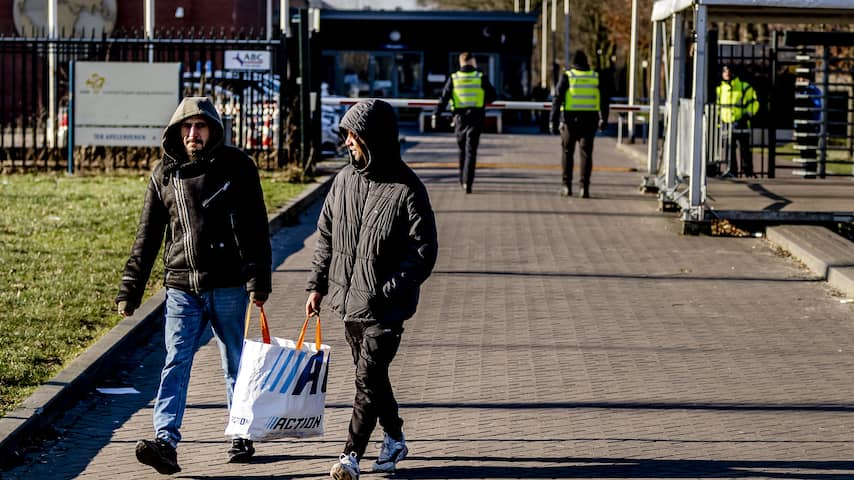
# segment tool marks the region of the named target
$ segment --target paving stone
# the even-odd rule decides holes
[[[559,138],[539,135],[484,135],[478,159],[491,167],[479,169],[471,196],[459,191],[452,135],[409,135],[405,159],[431,165],[418,171],[428,187],[438,221],[440,248],[435,272],[424,286],[417,315],[407,323],[403,343],[391,371],[411,453],[394,478],[422,479],[517,478],[690,479],[694,478],[835,479],[854,478],[854,406],[852,306],[839,302],[825,283],[764,239],[681,236],[677,218],[656,211],[656,198],[638,193],[642,174],[636,159],[617,151],[609,138],[597,138],[591,199],[559,197]],[[332,367],[328,381],[326,434],[321,438],[257,444],[256,462],[246,465],[225,464],[225,399],[218,352],[210,341],[196,355],[179,455],[183,471],[176,479],[324,478],[344,444],[353,394],[351,358],[340,325],[326,321],[324,342],[332,346]],[[64,434],[23,466],[3,474],[5,479],[163,479],[133,459],[134,441],[151,437],[151,407],[163,346],[155,341],[128,361],[124,380],[141,391],[141,395],[106,397],[94,393],[56,425]],[[311,225],[317,206],[274,240],[278,259],[268,311],[274,336],[294,337],[303,319],[304,285],[315,239]],[[369,470],[382,435],[378,429],[361,468]]]

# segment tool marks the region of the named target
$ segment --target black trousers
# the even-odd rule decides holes
[[[454,126],[456,136],[459,149],[459,162],[460,184],[465,186],[470,190],[475,178],[476,163],[479,140],[483,127],[483,118],[472,112],[466,115],[455,115]]]
[[[721,128],[721,141],[726,157],[729,169],[729,173],[736,175],[740,174],[750,176],[754,175],[750,136],[751,138],[751,133],[749,129],[743,128],[733,124],[723,124]],[[741,168],[739,171],[739,162],[740,161]]]
[[[394,396],[388,373],[389,367],[397,352],[403,331],[402,326],[388,327],[375,322],[345,321],[346,339],[351,348],[355,367],[355,379],[356,393],[349,428],[349,433],[343,454],[355,452],[360,460],[363,456],[378,419],[384,431],[392,437],[397,439],[401,438],[403,421],[398,414],[398,405]]]
[[[562,170],[562,181],[564,186],[571,186],[573,178],[575,144],[580,143],[580,185],[584,188],[589,187],[593,163],[593,148],[598,116],[598,112],[580,112],[593,114],[590,119],[576,117],[567,117],[567,121],[560,124],[560,130],[562,150],[561,164]]]

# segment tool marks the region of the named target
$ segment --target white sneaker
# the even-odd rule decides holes
[[[377,461],[373,465],[372,472],[394,472],[396,468],[396,464],[407,457],[408,453],[408,448],[405,442],[405,438],[402,433],[399,441],[395,440],[387,434],[385,434]]]
[[[333,465],[330,471],[330,477],[336,480],[358,480],[360,476],[360,471],[357,456],[355,452],[351,452],[350,454],[341,454],[339,457],[339,461]]]

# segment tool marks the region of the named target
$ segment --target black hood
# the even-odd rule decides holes
[[[209,158],[211,152],[221,145],[224,140],[224,130],[222,120],[212,102],[206,97],[185,97],[177,108],[163,134],[162,141],[162,147],[164,154],[164,167],[169,171],[189,160],[181,136],[180,128],[184,120],[194,116],[204,116],[207,120],[210,136],[202,154],[203,158]]]
[[[363,169],[358,169],[351,155],[350,160],[360,173],[375,176],[392,167],[401,163],[398,123],[397,117],[392,106],[383,100],[370,99],[358,103],[349,109],[340,122],[340,128],[355,133],[364,143],[367,150],[367,162]]]

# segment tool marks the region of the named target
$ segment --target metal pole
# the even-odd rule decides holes
[[[669,192],[676,187],[678,169],[677,162],[679,112],[679,104],[682,93],[681,84],[681,78],[683,74],[684,54],[684,40],[683,36],[684,22],[682,14],[673,14],[671,21],[671,39],[667,101],[668,108],[666,142],[666,188]]]
[[[828,126],[828,115],[829,83],[830,70],[829,65],[829,51],[830,47],[827,44],[822,47],[822,88],[821,119],[819,133],[819,155],[818,172],[819,178],[826,178],[826,173]]]
[[[310,8],[309,10],[310,26],[312,35],[320,32],[320,8]]]
[[[558,72],[557,69],[557,46],[556,42],[557,28],[557,0],[551,0],[551,33],[550,37],[551,45],[550,56],[552,65],[550,79],[550,83],[552,87],[552,95],[554,95]]]
[[[635,86],[636,82],[636,71],[637,67],[636,63],[637,51],[637,34],[638,0],[632,0],[631,15],[630,42],[630,49],[628,79],[628,104],[631,106],[635,105],[636,90]],[[628,112],[628,136],[631,142],[634,142],[635,136],[634,132],[635,120],[634,112]]]
[[[311,108],[311,139],[310,166],[307,171],[313,171],[316,165],[320,160],[321,148],[321,130],[322,108],[321,76],[316,73],[316,68],[321,64],[320,33],[320,8],[309,8],[310,27],[309,46],[309,64],[311,68],[310,98],[312,103]]]
[[[768,113],[771,120],[768,125],[768,157],[767,178],[772,179],[776,177],[776,140],[777,136],[776,125],[774,119],[776,105],[775,96],[775,88],[778,82],[777,77],[777,73],[778,63],[777,59],[779,47],[778,42],[779,37],[776,31],[772,35],[772,41],[770,55],[770,68],[771,90],[768,97]]]
[[[564,68],[567,69],[569,68],[570,60],[570,17],[569,0],[564,0]]]
[[[661,36],[659,32],[661,28],[661,22],[654,22],[652,32],[652,66],[650,70],[652,74],[651,81],[651,92],[649,96],[649,104],[650,108],[649,115],[648,162],[648,178],[654,178],[658,170],[658,158],[659,148],[658,144],[660,111],[660,73],[662,52],[661,43]]]
[[[272,7],[272,0],[266,0],[266,22],[265,26],[266,40],[269,41],[272,39],[272,18],[273,14]]]
[[[548,76],[547,61],[548,43],[547,38],[548,14],[548,10],[546,2],[548,0],[543,0],[542,8],[541,37],[541,43],[540,47],[541,53],[541,87],[545,89],[548,85],[547,80]]]
[[[300,143],[301,163],[305,172],[310,166],[310,133],[309,131],[311,120],[310,112],[311,108],[310,99],[311,76],[309,42],[309,17],[307,9],[303,8],[299,10],[299,28],[298,33],[299,65],[300,70],[298,79],[300,99]]]
[[[557,0],[551,0],[551,31],[553,35],[552,41],[554,39],[554,34],[556,34],[557,28]]]
[[[68,89],[67,122],[67,152],[68,156],[67,173],[70,175],[74,173],[74,148],[75,144],[74,131],[74,112],[75,108],[74,101],[74,92],[76,87],[75,76],[75,62],[70,60],[69,64]]]
[[[146,39],[150,40],[154,38],[155,12],[155,0],[145,0],[144,9],[144,26]],[[153,49],[153,44],[148,44],[148,62],[152,64],[154,60]]]
[[[290,7],[289,0],[280,0],[280,31],[287,37],[291,36],[289,16]]]
[[[58,8],[58,0],[48,0],[48,34],[49,38],[48,63],[49,76],[48,83],[48,123],[47,128],[50,133],[48,137],[48,146],[53,149],[56,145],[56,138],[58,133],[57,110],[57,87],[56,83],[57,73],[57,54],[58,20],[57,16]]]
[[[701,4],[696,6],[694,28],[697,33],[694,56],[693,108],[692,149],[690,180],[690,205],[694,220],[702,220],[703,213],[702,209],[705,202],[705,181],[703,133],[705,129],[703,124],[706,99],[707,67],[706,53],[707,47],[707,9],[706,5]]]

